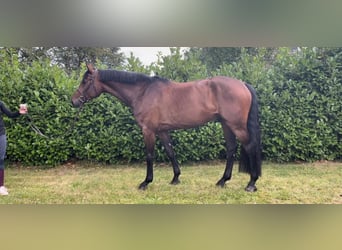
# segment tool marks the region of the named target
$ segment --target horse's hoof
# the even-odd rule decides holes
[[[140,190],[146,190],[147,189],[147,185],[149,184],[147,184],[144,182],[140,184],[138,188]]]
[[[177,185],[181,182],[177,179],[175,180],[173,180],[169,183],[172,185]]]
[[[216,186],[223,188],[225,187],[225,181],[221,180],[219,180],[216,184]]]
[[[247,186],[245,189],[245,191],[250,192],[256,192],[257,190],[258,189],[254,186]]]

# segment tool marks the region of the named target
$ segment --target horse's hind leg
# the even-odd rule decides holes
[[[240,161],[240,165],[239,167],[240,171],[244,172],[248,172],[250,175],[250,180],[245,189],[245,191],[249,192],[253,192],[257,191],[256,185],[255,185],[257,180],[259,176],[257,172],[252,170],[256,167],[252,167],[257,163],[255,163],[256,155],[255,150],[255,146],[254,146],[250,144],[246,145],[242,145]]]
[[[172,178],[171,184],[173,184],[174,185],[179,183],[179,176],[181,172],[180,171],[179,165],[176,159],[174,151],[172,147],[171,140],[168,132],[163,132],[158,134],[160,140],[165,149],[166,153],[172,164],[174,175],[173,180]]]
[[[224,137],[226,142],[227,154],[226,158],[227,160],[225,169],[224,173],[222,177],[216,184],[218,186],[224,187],[226,181],[230,180],[231,179],[232,171],[234,160],[234,155],[236,152],[237,146],[236,137],[226,124],[222,123],[222,128],[224,133]]]

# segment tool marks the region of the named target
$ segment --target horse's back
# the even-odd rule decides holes
[[[252,97],[250,92],[243,81],[225,76],[216,76],[207,79],[183,83],[177,83],[170,86],[171,99],[174,105],[178,106],[181,109],[186,109],[188,108],[194,111],[199,112],[205,110],[213,115],[222,115],[228,112],[234,116],[242,112],[244,116],[247,116],[251,102]]]

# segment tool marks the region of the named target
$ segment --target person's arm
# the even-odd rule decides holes
[[[15,118],[19,116],[20,116],[20,115],[19,111],[15,112],[10,111],[4,104],[4,103],[0,101],[0,108],[2,112],[6,115],[11,118]]]

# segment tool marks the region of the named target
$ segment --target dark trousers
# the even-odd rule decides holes
[[[7,144],[7,140],[6,135],[1,135],[0,138],[0,169],[4,169],[4,161],[6,153]]]
[[[7,144],[7,140],[6,135],[1,135],[0,138],[0,186],[3,186],[4,184],[4,161],[6,153]]]

